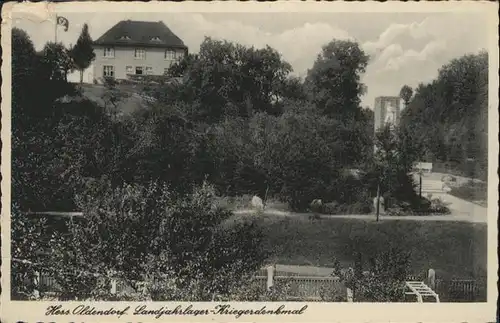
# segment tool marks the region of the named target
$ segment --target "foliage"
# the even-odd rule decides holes
[[[11,297],[18,300],[22,299],[26,300],[37,296],[33,293],[38,287],[35,283],[35,271],[40,269],[39,265],[40,259],[40,249],[44,244],[43,240],[45,223],[43,219],[29,218],[26,214],[22,213],[17,204],[13,204],[11,212],[11,256],[12,260],[11,275]]]
[[[119,104],[123,102],[131,96],[130,94],[125,91],[120,90],[117,85],[117,81],[113,78],[104,78],[104,83],[105,91],[102,97],[105,104],[105,108],[112,119],[116,119],[119,115],[120,111],[118,110]]]
[[[355,262],[354,267],[347,271],[343,271],[341,276],[347,287],[353,290],[354,302],[398,302],[404,300],[404,295],[405,281],[408,274],[410,252],[404,252],[398,248],[391,247],[387,250],[370,256],[365,261],[359,252],[355,253]],[[368,270],[363,270],[366,265]]]
[[[418,150],[408,132],[400,128],[392,129],[388,125],[377,132],[375,140],[375,150],[373,161],[367,165],[368,173],[367,171],[366,179],[370,186],[372,196],[376,195],[377,186],[380,185],[380,191],[386,201],[393,199],[398,203],[404,202],[409,203],[415,207],[418,205],[418,197],[415,190],[416,185],[413,180],[412,170],[412,166],[418,155]]]
[[[421,84],[415,89],[415,93],[407,108],[402,113],[401,125],[412,133],[414,138],[422,147],[423,153],[422,158],[435,163],[445,162],[452,164],[467,177],[487,178],[488,127],[488,53],[483,51],[474,55],[466,55],[451,61],[440,69],[437,78],[428,84]]]
[[[213,174],[216,160],[211,159],[212,153],[205,147],[210,138],[203,129],[198,128],[187,116],[183,106],[176,104],[149,109],[135,119],[134,134],[134,147],[128,154],[129,165],[135,165],[134,176],[134,182],[145,183],[156,180],[168,184],[175,192],[185,193],[192,190],[192,186],[201,184],[207,175]],[[210,175],[207,179],[212,182]]]
[[[315,105],[323,114],[345,120],[358,119],[360,114],[360,96],[365,92],[365,87],[360,80],[361,76],[365,71],[369,58],[360,47],[358,43],[346,40],[334,40],[323,47],[322,51],[318,56],[313,66],[308,72],[306,80],[306,86],[312,97],[312,101]]]
[[[279,113],[279,106],[285,92],[293,95],[293,91],[288,90],[288,75],[292,70],[290,65],[282,60],[280,54],[275,50],[269,47],[262,49],[248,48],[241,45],[223,41],[214,40],[207,37],[200,46],[199,55],[189,55],[180,62],[171,67],[170,76],[176,76],[183,75],[183,84],[178,89],[179,93],[173,96],[191,105],[190,116],[193,120],[199,121],[212,122],[220,121],[225,116],[235,116],[248,117],[254,112],[263,111],[274,114]],[[297,86],[292,80],[291,86]]]
[[[48,76],[49,79],[54,80],[62,80],[67,81],[67,74],[71,71],[75,69],[75,64],[73,60],[71,55],[71,51],[64,47],[65,46],[61,43],[48,42],[42,50],[41,54],[41,61],[42,73]]]
[[[338,199],[342,202],[349,197],[349,193],[343,194],[336,184],[345,179],[340,175],[343,164],[355,162],[345,156],[353,156],[353,152],[357,147],[346,146],[342,144],[352,131],[339,122],[306,109],[302,112],[288,111],[277,117],[262,113],[255,114],[248,122],[243,119],[228,119],[212,128],[210,132],[213,136],[209,148],[217,162],[218,176],[212,178],[222,195],[256,194],[260,196],[276,196],[296,209],[306,209],[313,199],[320,198],[326,201]]]
[[[400,96],[403,100],[406,108],[407,106],[408,108],[409,102],[410,102],[413,95],[413,89],[407,85],[405,85],[401,88],[400,92]]]
[[[80,83],[83,83],[83,73],[85,69],[87,69],[95,58],[95,54],[92,45],[93,41],[89,33],[88,25],[85,23],[83,26],[81,33],[74,47],[70,50],[70,55],[73,60],[76,69],[80,70]]]
[[[134,177],[135,166],[130,164],[126,157],[134,145],[133,139],[134,133],[127,121],[117,121],[103,108],[88,100],[70,102],[64,105],[66,112],[60,119],[55,129],[53,144],[59,148],[58,153],[50,162],[51,172],[55,173],[65,184],[56,191],[64,190],[70,194],[70,198],[73,202],[75,194],[80,193],[88,179],[98,179],[105,176],[114,183],[130,182]]]
[[[439,198],[437,198],[431,200],[431,204],[430,208],[431,212],[438,214],[450,214],[451,212],[449,208],[448,207],[449,204],[448,204],[444,202]]]
[[[360,201],[353,204],[340,204],[336,202],[332,202],[324,204],[323,208],[322,213],[327,214],[335,215],[346,214],[353,214],[357,215],[362,214],[368,214],[372,212],[372,202],[370,198],[366,198]]]
[[[24,80],[33,76],[33,70],[35,66],[36,62],[36,52],[33,43],[27,33],[23,30],[17,28],[13,28],[11,42],[12,40],[12,63],[11,61],[12,69],[12,78],[16,83],[24,81]]]
[[[58,67],[61,61],[58,57],[55,62],[51,63],[46,60],[54,56],[51,50],[55,48],[60,52],[65,50],[59,45],[46,45],[45,50],[46,56],[37,53],[28,35],[21,30],[14,28],[12,32],[12,49],[13,53],[12,72],[12,198],[24,211],[30,209],[40,209],[54,201],[54,192],[58,190],[61,185],[59,178],[53,174],[49,165],[51,159],[58,154],[53,145],[54,130],[62,113],[61,104],[57,102],[58,98],[75,94],[75,89],[63,80],[51,79],[51,71],[47,72],[47,66]]]
[[[95,297],[97,280],[87,279],[82,282],[83,276],[77,272],[97,273],[102,276],[119,278],[131,283],[143,280],[149,284],[148,293],[153,300],[178,300],[207,301],[219,295],[227,294],[230,288],[240,283],[240,278],[260,267],[266,255],[261,246],[258,227],[252,221],[226,226],[221,225],[233,214],[215,206],[215,197],[212,187],[205,185],[184,198],[170,192],[166,186],[154,183],[147,186],[125,185],[114,188],[106,180],[90,184],[88,193],[79,197],[78,204],[85,214],[85,222],[74,222],[70,227],[71,236],[57,236],[52,255],[53,271],[59,284],[74,297]],[[90,290],[78,289],[82,283],[88,284]]]

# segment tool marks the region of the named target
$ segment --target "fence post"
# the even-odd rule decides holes
[[[35,287],[33,292],[33,296],[37,299],[40,297],[40,293],[39,289],[41,285],[41,275],[39,271],[35,271],[34,283]]]
[[[347,288],[347,302],[353,302],[353,293],[351,289],[349,288]]]
[[[275,266],[271,265],[267,267],[267,289],[269,290],[273,285],[274,267]]]
[[[431,268],[428,272],[428,281],[429,287],[433,290],[435,290],[436,285],[435,278],[435,270]]]
[[[116,293],[117,286],[117,282],[116,279],[112,279],[111,282],[111,291],[110,289],[111,294],[115,295]]]

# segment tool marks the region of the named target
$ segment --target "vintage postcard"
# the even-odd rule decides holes
[[[118,2],[10,3],[2,8],[2,108],[1,322],[14,322],[495,322],[497,294],[498,136],[498,3],[489,2],[285,2]]]

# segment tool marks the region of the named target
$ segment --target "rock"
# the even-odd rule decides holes
[[[263,210],[264,207],[262,199],[257,196],[253,196],[251,203],[252,207],[258,210]]]
[[[320,212],[323,204],[321,199],[315,199],[311,202],[310,207],[313,212]]]
[[[322,205],[322,200],[320,199],[316,199],[311,202],[311,206],[314,205]]]

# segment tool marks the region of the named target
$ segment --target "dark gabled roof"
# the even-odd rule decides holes
[[[138,21],[126,20],[118,23],[106,32],[94,42],[95,45],[132,46],[157,47],[163,48],[170,47],[174,47],[187,49],[182,40],[177,36],[161,21],[157,22]]]

